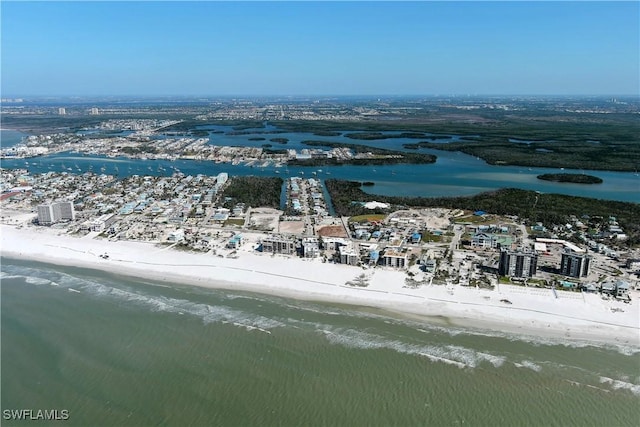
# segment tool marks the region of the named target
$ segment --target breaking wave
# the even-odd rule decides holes
[[[351,329],[320,329],[329,342],[351,348],[364,349],[388,349],[402,353],[422,356],[434,361],[454,365],[460,368],[474,368],[483,363],[488,363],[496,367],[500,367],[506,361],[505,357],[478,351],[463,347],[451,345],[440,346],[436,345],[414,344],[386,338],[378,335]]]
[[[532,370],[536,372],[540,372],[542,369],[542,367],[530,361],[525,360],[520,363],[514,363],[515,366],[521,368],[527,368]]]
[[[161,296],[150,295],[103,284],[93,280],[83,279],[68,274],[42,270],[38,270],[16,266],[11,266],[6,273],[5,279],[9,277],[24,278],[27,283],[34,285],[47,285],[58,286],[72,292],[82,292],[93,296],[111,298],[131,304],[144,307],[152,311],[178,314],[182,315],[187,314],[201,318],[205,324],[216,323],[230,324],[250,330],[256,330],[267,332],[273,328],[285,326],[285,324],[277,320],[220,305],[212,305],[194,302],[184,299],[180,299]]]
[[[617,390],[622,389],[631,391],[635,395],[640,396],[640,385],[625,381],[621,380],[614,379],[607,377],[600,377],[600,384],[606,384],[610,385],[612,389]]]

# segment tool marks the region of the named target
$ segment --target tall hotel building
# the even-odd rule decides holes
[[[536,275],[538,255],[535,251],[514,251],[506,248],[502,248],[500,256],[499,267],[499,274],[502,276],[526,278]]]
[[[53,208],[51,204],[47,204],[43,205],[39,205],[37,208],[38,222],[41,225],[49,225],[54,223],[54,219]]]
[[[561,261],[561,274],[568,276],[578,278],[587,276],[589,272],[591,257],[585,253],[580,253],[573,251],[569,248],[565,248],[562,254]]]
[[[37,206],[38,223],[42,225],[50,225],[62,220],[75,220],[75,211],[73,203],[74,202],[67,201],[50,204],[45,204]]]

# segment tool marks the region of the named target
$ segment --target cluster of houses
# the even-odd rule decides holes
[[[320,181],[314,178],[304,179],[300,177],[292,177],[287,180],[287,203],[292,212],[296,214],[310,214],[318,216],[320,218],[328,215],[327,207],[324,198]]]
[[[241,203],[228,207],[214,207],[228,179],[228,174],[187,176],[177,173],[170,177],[132,176],[123,180],[116,180],[111,176],[87,173],[82,175],[51,173],[34,176],[18,171],[10,174],[3,172],[3,190],[12,195],[11,202],[29,209],[35,204],[39,224],[49,225],[64,221],[71,222],[70,231],[107,233],[116,237],[176,243],[185,241],[211,249],[205,238],[211,235],[210,225],[240,224],[229,220],[230,216],[241,217],[247,208]],[[379,266],[406,270],[414,260],[422,265],[423,272],[436,271],[436,261],[423,254],[423,234],[440,237],[449,225],[448,217],[442,229],[430,228],[426,213],[415,210],[395,212],[383,220],[362,223],[352,222],[344,230],[346,234],[315,236],[315,230],[304,235],[270,234],[261,238],[256,249],[264,253],[317,258],[347,265]],[[495,224],[477,225],[466,223],[466,234],[460,242],[475,250],[496,250],[500,253],[497,269],[499,275],[525,281],[537,275],[539,258],[552,255],[547,246],[561,244],[562,250],[554,255],[559,261],[556,273],[567,278],[558,285],[567,289],[580,289],[586,292],[599,292],[623,299],[628,298],[630,284],[623,280],[584,284],[591,271],[593,255],[576,245],[556,238],[538,238],[533,248],[520,247],[519,230],[512,225]],[[314,215],[317,225],[327,214],[321,185],[318,179],[290,178],[288,182],[288,193],[292,208],[304,215]],[[227,249],[238,250],[247,240],[242,234],[233,232],[226,243]],[[640,259],[629,259],[627,269],[640,272]],[[608,218],[608,230],[616,232],[620,228],[614,218]],[[601,243],[585,241],[591,248],[599,251]],[[80,209],[80,219],[76,218],[76,208]]]

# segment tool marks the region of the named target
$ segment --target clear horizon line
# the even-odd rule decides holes
[[[3,95],[2,99],[56,98],[167,98],[230,98],[253,97],[259,98],[288,97],[292,98],[315,97],[356,97],[365,98],[388,97],[481,97],[485,96],[496,97],[547,97],[551,96],[560,97],[604,97],[611,96],[640,97],[639,93],[577,93],[573,94],[553,93],[513,93],[509,94],[493,93],[434,93],[400,94],[385,93],[375,94],[333,94],[329,93],[323,94],[242,94],[237,94],[81,94],[60,94],[56,95],[46,94],[37,94],[23,95],[17,94]]]

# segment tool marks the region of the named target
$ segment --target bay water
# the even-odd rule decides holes
[[[169,176],[177,171],[193,175],[199,174],[214,175],[224,171],[232,175],[278,176],[285,178],[292,176],[312,177],[322,180],[333,178],[337,179],[374,182],[374,186],[363,188],[369,193],[385,195],[433,197],[467,196],[508,187],[609,200],[640,202],[640,176],[637,172],[621,172],[490,165],[478,158],[459,152],[451,152],[422,148],[417,152],[434,154],[438,157],[434,164],[406,164],[373,166],[353,166],[285,167],[217,163],[209,161],[175,160],[147,160],[119,157],[115,158],[66,152],[42,157],[23,159],[2,159],[3,168],[25,168],[34,173],[58,172],[79,173],[90,172],[111,174],[120,177],[139,175]],[[414,152],[403,147],[405,143],[416,143],[418,139],[398,138],[364,141],[345,137],[350,131],[344,130],[337,136],[320,136],[307,132],[263,133],[268,132],[279,132],[276,127],[268,125],[261,129],[246,130],[238,134],[229,126],[203,126],[200,130],[209,132],[209,144],[223,146],[259,147],[269,143],[273,149],[289,149],[320,148],[307,146],[303,142],[309,140],[357,144],[395,150]],[[602,184],[590,185],[544,181],[537,178],[539,174],[564,172],[585,173],[604,179]],[[448,135],[449,138],[433,141],[444,144],[460,139],[460,135]],[[289,141],[284,145],[270,140],[276,138],[284,138]],[[182,135],[159,135],[154,138],[178,138]],[[3,130],[3,147],[5,135]],[[398,132],[381,132],[395,134]]]
[[[22,142],[23,138],[27,137],[28,135],[22,132],[14,130],[6,129],[0,129],[0,148],[5,148],[13,146],[18,144]]]

